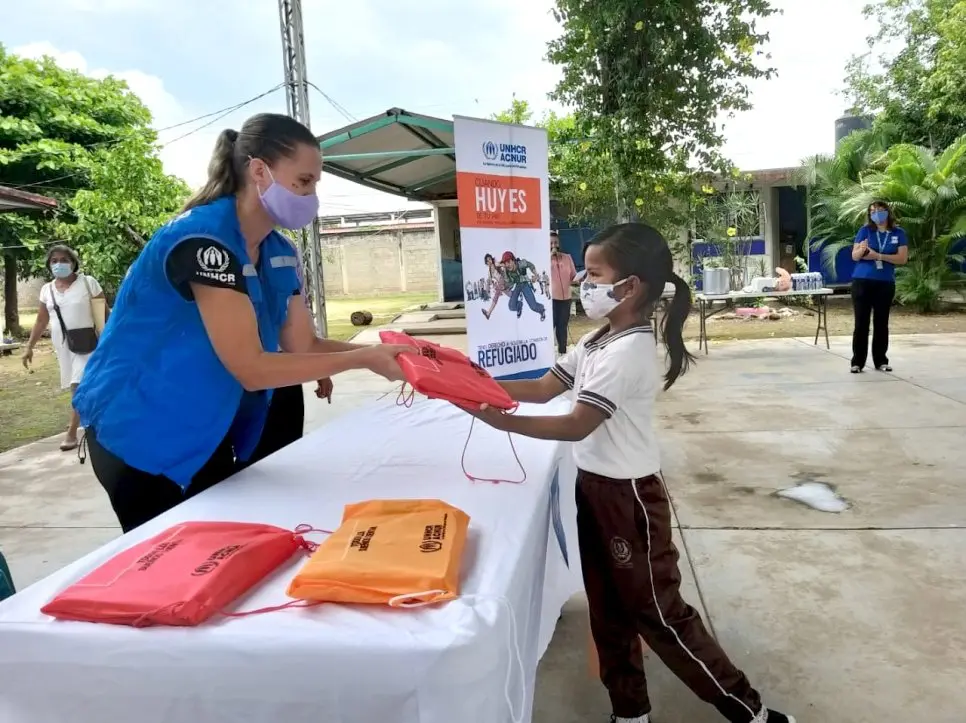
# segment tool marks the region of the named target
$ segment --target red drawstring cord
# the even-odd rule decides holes
[[[232,612],[220,612],[223,617],[243,617],[274,612],[296,607],[303,608],[313,607],[322,604],[321,601],[292,600],[286,603],[248,611]],[[319,547],[318,543],[303,539],[305,535],[311,533],[331,535],[332,531],[315,528],[307,524],[300,524],[293,531],[298,538],[300,548],[310,553],[314,553]]]
[[[521,480],[513,480],[495,479],[476,477],[468,473],[465,466],[465,457],[476,420],[473,416],[461,457],[461,469],[468,480],[475,482],[489,482],[495,484],[505,483],[512,484],[523,484],[526,480],[526,472],[516,450],[510,432],[507,435],[514,458],[523,476]],[[403,382],[397,395],[396,405],[411,408],[414,401],[415,389],[411,387],[407,396],[406,391],[407,383]],[[471,402],[461,404],[453,402],[465,409],[471,408],[476,405]],[[514,413],[518,407],[514,407],[506,413]]]
[[[464,474],[470,481],[477,482],[489,482],[495,484],[507,483],[510,484],[522,484],[526,482],[526,472],[519,457],[512,439],[512,435],[508,432],[507,435],[514,458],[523,475],[521,480],[492,479],[476,477],[468,473],[465,466],[465,457],[474,427],[476,418],[472,417],[470,427],[462,453],[461,458],[461,467]]]
[[[407,383],[403,382],[399,390],[396,401],[396,406],[403,406],[407,408],[411,408],[414,401],[415,389],[411,387],[407,397],[406,392]]]

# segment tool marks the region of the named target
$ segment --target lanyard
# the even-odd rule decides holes
[[[886,231],[884,236],[878,231],[876,231],[878,246],[878,253],[882,254],[885,247],[885,242],[889,239],[890,231]]]

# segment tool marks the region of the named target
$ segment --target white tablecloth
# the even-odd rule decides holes
[[[574,467],[568,446],[514,437],[528,479],[525,485],[470,483],[460,469],[460,454],[471,418],[448,404],[419,400],[408,410],[388,400],[338,419],[305,439],[0,604],[0,722],[5,723],[283,723],[485,723],[530,719],[536,666],[548,644],[562,604],[580,588],[573,501]],[[379,607],[326,605],[247,617],[212,620],[199,628],[135,628],[53,621],[38,611],[53,595],[126,547],[180,521],[203,519],[264,522],[292,529],[301,522],[328,529],[338,526],[344,504],[373,498],[439,498],[471,515],[470,532],[463,563],[462,594],[468,597],[432,608],[397,610]],[[514,478],[515,466],[506,435],[477,423],[466,459],[468,472],[478,476]],[[284,588],[305,558],[294,560],[236,606],[251,609],[285,602]],[[565,565],[552,520],[551,488],[557,472],[562,533],[567,537],[570,568]],[[564,400],[541,408],[541,413],[560,413],[569,406]],[[515,620],[515,646],[508,638]]]

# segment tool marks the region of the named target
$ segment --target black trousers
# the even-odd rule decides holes
[[[96,477],[107,493],[123,532],[128,532],[153,519],[179,504],[222,481],[237,471],[232,444],[227,439],[222,442],[205,465],[194,477],[186,491],[166,476],[150,474],[127,464],[99,444],[95,430],[87,429],[85,436],[89,457]]]
[[[568,330],[571,312],[572,299],[562,300],[553,299],[552,302],[553,324],[558,353],[562,355],[566,352],[568,339]]]
[[[239,463],[241,469],[261,460],[302,438],[304,426],[304,404],[303,387],[298,385],[274,389],[273,395],[262,436],[255,451],[247,462]]]
[[[851,365],[862,368],[866,365],[869,348],[870,319],[872,328],[872,342],[871,346],[873,366],[878,367],[889,364],[887,355],[889,340],[889,317],[895,294],[895,282],[863,279],[852,279],[851,292],[854,313],[853,350]]]

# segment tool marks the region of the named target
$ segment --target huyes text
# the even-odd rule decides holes
[[[502,214],[525,214],[528,209],[526,191],[522,189],[509,188],[501,187],[502,179],[477,178],[475,184],[475,205],[477,213]]]

